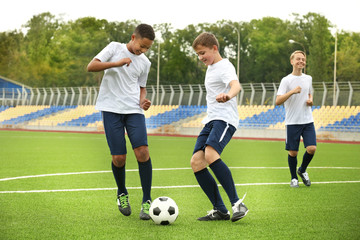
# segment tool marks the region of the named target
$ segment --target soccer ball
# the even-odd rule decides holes
[[[163,197],[156,198],[151,204],[149,211],[149,214],[151,218],[154,222],[155,224],[164,225],[168,225],[174,222],[177,218],[179,212],[178,207],[174,200],[168,197],[163,196]]]

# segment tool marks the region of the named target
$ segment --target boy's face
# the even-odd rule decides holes
[[[142,38],[134,35],[134,34],[131,36],[131,40],[128,48],[130,52],[136,55],[140,55],[143,53],[147,52],[152,45],[154,41],[147,38]]]
[[[218,51],[216,46],[211,47],[213,48],[206,47],[202,45],[198,45],[194,50],[198,56],[199,60],[203,62],[206,66],[212,65],[215,61]]]
[[[303,54],[299,53],[296,53],[292,59],[291,62],[291,66],[292,64],[293,68],[302,69],[305,67],[306,63],[306,58]]]

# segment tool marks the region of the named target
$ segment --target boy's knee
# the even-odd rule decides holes
[[[288,150],[288,154],[292,157],[296,157],[298,155],[298,151],[294,151],[290,150],[289,152]]]
[[[126,159],[126,155],[113,155],[112,157],[112,161],[115,166],[118,167],[123,167],[125,165]]]
[[[148,161],[150,157],[149,154],[148,146],[142,146],[135,148],[134,151],[136,158],[138,162],[144,162]]]
[[[191,167],[193,170],[193,172],[197,172],[207,167],[207,163],[206,162],[202,157],[198,156],[195,154],[194,154],[191,159],[190,162]]]
[[[306,151],[309,153],[307,154],[314,155],[316,151],[316,146],[308,146],[306,149]]]

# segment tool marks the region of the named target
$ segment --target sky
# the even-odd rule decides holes
[[[86,0],[20,0],[16,1],[3,1],[0,6],[0,32],[18,30],[34,16],[44,12],[49,12],[57,17],[62,17],[65,21],[74,20],[83,17],[94,17],[98,19],[105,19],[109,21],[116,21],[120,22],[133,19],[139,20],[140,22],[150,24],[171,23],[173,29],[184,29],[188,24],[209,23],[214,23],[220,20],[229,20],[235,22],[248,22],[254,19],[260,19],[264,17],[276,17],[285,20],[293,20],[292,13],[297,13],[301,16],[311,12],[317,13],[326,17],[332,24],[336,26],[332,31],[341,30],[355,32],[360,32],[360,0],[343,0],[339,1],[331,0],[326,1],[322,0],[300,0],[296,1],[286,0],[191,0]]]

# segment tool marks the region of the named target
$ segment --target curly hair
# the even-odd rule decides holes
[[[155,39],[155,35],[154,30],[151,25],[145,24],[139,24],[134,31],[134,34],[142,38],[148,38],[148,39],[153,41]]]

